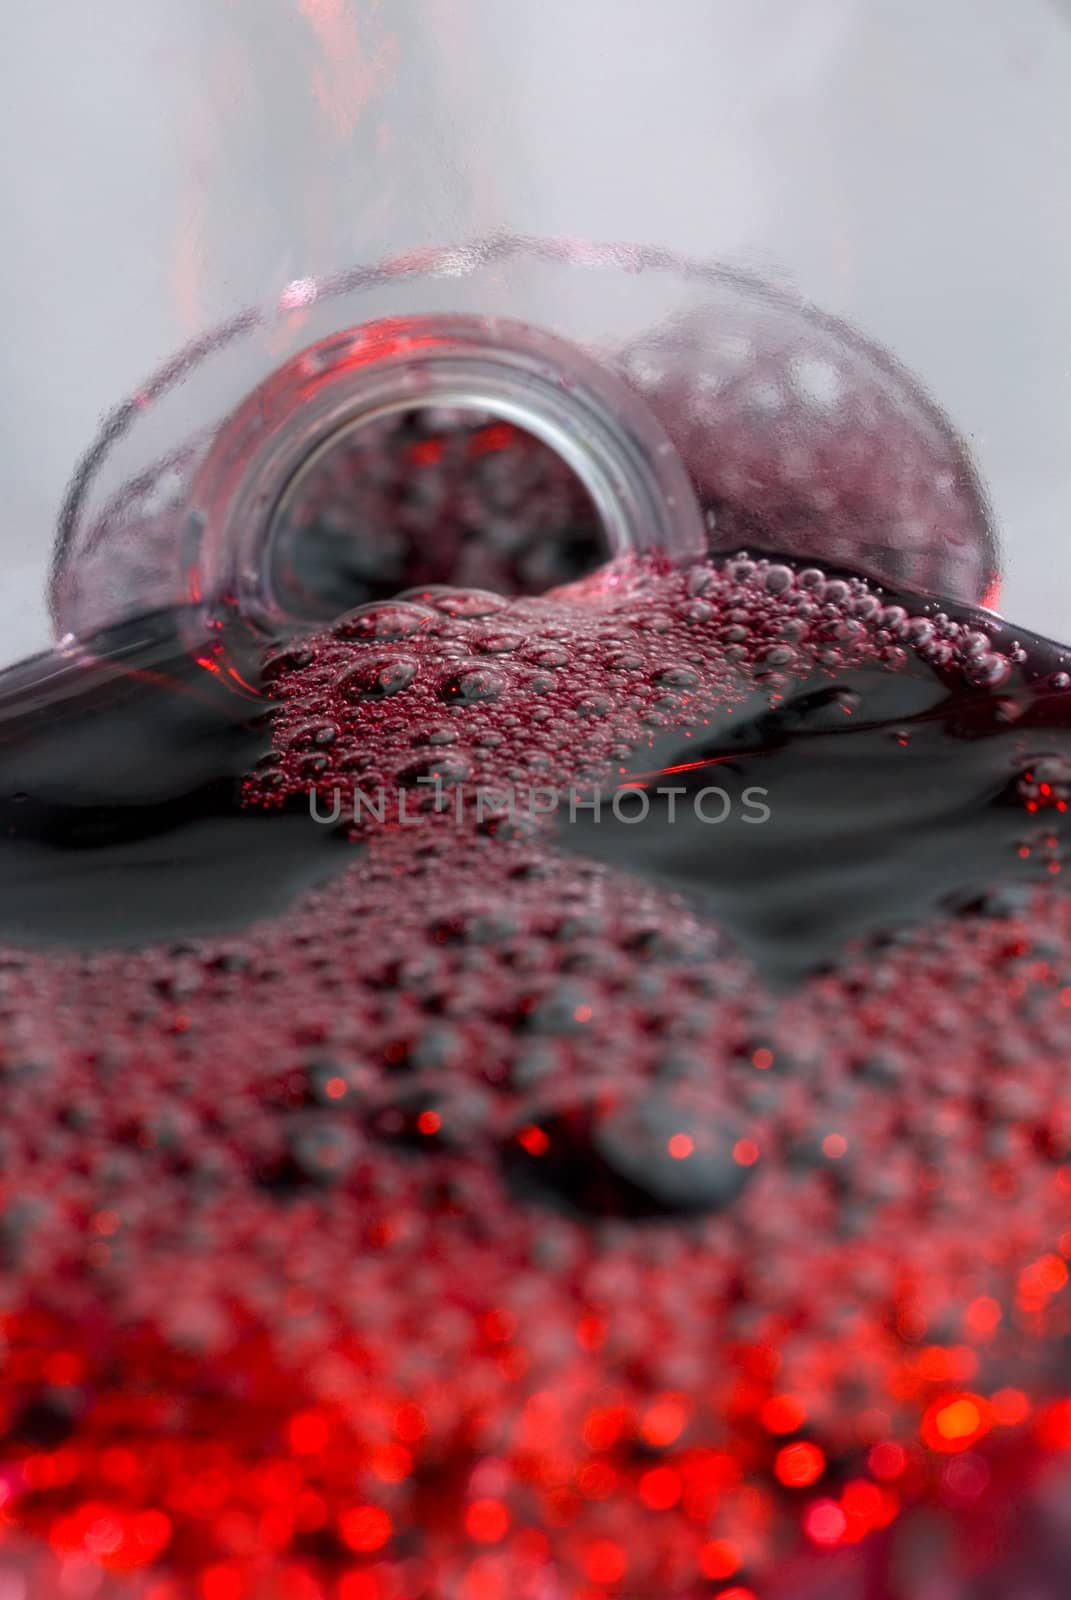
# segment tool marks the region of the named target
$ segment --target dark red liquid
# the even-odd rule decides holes
[[[1062,889],[1071,735],[1064,653],[975,614],[808,568],[744,559],[679,573],[628,563],[541,600],[436,590],[362,611],[266,664],[262,691],[187,659],[168,615],[116,632],[57,678],[25,668],[0,706],[2,781],[0,1036],[4,1372],[0,1512],[44,1600],[82,1573],[144,1573],[153,1600],[439,1600],[781,1595],[914,1596],[935,1565],[958,1596],[1062,1592],[1048,1509],[1071,1437],[1067,1361],[1071,1175],[1071,908]],[[382,807],[353,821],[355,790]]]

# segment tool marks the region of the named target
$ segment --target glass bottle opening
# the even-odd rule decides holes
[[[520,324],[499,319],[455,316],[387,320],[334,336],[300,354],[257,389],[220,432],[195,482],[183,545],[187,594],[205,604],[214,618],[233,612],[260,633],[275,637],[410,584],[404,574],[392,583],[392,566],[429,574],[426,581],[479,581],[497,588],[484,520],[485,560],[451,565],[448,550],[437,556],[435,517],[427,518],[428,549],[399,553],[395,514],[376,493],[375,447],[413,430],[418,468],[421,429],[434,428],[445,452],[443,431],[463,434],[498,428],[516,444],[523,439],[549,482],[566,472],[581,523],[578,556],[589,568],[607,555],[660,549],[671,561],[697,557],[705,550],[704,524],[688,475],[662,425],[639,397],[615,376],[563,340]],[[553,586],[555,562],[543,566],[534,550],[532,563],[496,562],[513,591]],[[349,472],[346,494],[325,521],[319,514],[334,478]],[[557,582],[577,575],[566,552]]]
[[[299,467],[277,503],[269,536],[269,586],[278,603],[291,615],[328,619],[357,606],[390,598],[404,589],[445,584],[493,591],[504,596],[544,592],[586,575],[605,563],[611,553],[603,521],[580,477],[554,447],[516,423],[470,405],[398,408],[345,427],[328,439]]]

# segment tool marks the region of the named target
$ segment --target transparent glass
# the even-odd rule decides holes
[[[1020,625],[1064,637],[1071,559],[1061,531],[1071,488],[1068,452],[1071,230],[1064,198],[1071,139],[1071,25],[1053,0],[948,0],[938,9],[915,0],[759,0],[745,8],[719,0],[599,0],[493,7],[476,0],[232,0],[227,6],[114,0],[102,17],[63,0],[13,12],[3,59],[3,167],[10,225],[0,272],[9,318],[4,348],[5,658],[177,592],[183,557],[174,521],[193,504],[191,469],[223,424],[276,369],[319,338],[385,316],[504,315],[578,344],[644,394],[700,492],[730,506],[758,434],[808,448],[838,407],[862,414],[882,390],[929,452],[938,492],[911,514],[946,555],[957,518],[968,554],[910,571],[945,592],[996,603]],[[680,372],[706,388],[713,405],[682,417]],[[849,507],[829,554],[852,555],[849,523],[873,522]],[[829,376],[829,354],[847,350],[861,377]],[[799,407],[776,392],[793,359]],[[754,380],[740,434],[739,376]],[[903,535],[893,524],[869,540],[892,549]]]
[[[436,406],[520,423],[577,473],[610,549],[661,549],[672,560],[755,544],[1000,611],[1021,628],[1071,641],[1071,294],[1071,0],[241,0],[26,0],[5,7],[0,54],[0,172],[7,225],[0,259],[2,440],[0,699],[31,721],[77,693],[91,635],[147,611],[182,606],[193,646],[215,629],[236,652],[333,614],[335,590],[310,588],[302,561],[301,491],[331,448],[409,408]],[[19,1546],[13,1533],[0,1559],[0,1600],[176,1597],[180,1590],[67,1562],[58,1581],[43,1543]],[[1047,1579],[1067,1568],[1068,1477],[1062,1465],[1023,1492],[1025,1545],[998,1562],[988,1595],[1028,1593],[1033,1561]],[[886,1593],[879,1540],[863,1556],[803,1557],[768,1593],[793,1600]],[[918,1600],[980,1600],[948,1572],[928,1529],[910,1526],[906,1584]],[[710,1549],[704,1596],[752,1600]],[[605,1562],[587,1594],[627,1597]],[[391,1600],[388,1589],[339,1588],[336,1600]],[[241,1600],[225,1573],[203,1600]],[[78,790],[92,820],[99,799],[90,781]],[[541,1587],[531,1600],[568,1600],[563,1589]],[[10,1482],[0,1474],[0,1535]],[[460,1600],[501,1594],[473,1586]]]

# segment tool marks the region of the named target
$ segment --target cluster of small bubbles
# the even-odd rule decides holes
[[[1071,1449],[1066,1399],[1071,1115],[1064,1067],[1071,1014],[1071,906],[1041,885],[890,932],[775,997],[727,931],[657,884],[562,854],[539,826],[452,812],[464,785],[569,784],[643,770],[652,714],[688,742],[748,704],[783,711],[788,736],[851,728],[893,667],[971,708],[1029,704],[1026,671],[992,697],[968,672],[1003,649],[997,625],[904,606],[860,580],[746,554],[677,573],[632,562],[613,605],[587,587],[516,603],[473,591],[434,590],[357,612],[272,661],[275,761],[248,775],[247,804],[263,806],[316,789],[442,784],[408,829],[364,822],[364,848],[341,875],[243,936],[91,955],[0,953],[5,1386],[2,1428],[5,1525],[47,1543],[62,1561],[152,1572],[159,1593],[266,1600],[280,1590],[313,1600],[414,1600],[423,1595],[752,1595],[796,1543],[853,1547],[923,1506],[972,1527],[981,1515],[957,1458],[1000,1481],[1002,1451],[1043,1463]],[[1039,745],[1016,772],[1024,803],[1071,786],[1067,759]],[[491,673],[497,693],[441,692]],[[880,737],[909,740],[900,712]]]
[[[277,765],[258,769],[247,786],[248,801],[269,807],[312,785],[348,805],[355,789],[368,787],[354,761],[354,743],[370,755],[365,769],[386,785],[408,782],[398,752],[429,737],[420,729],[445,713],[453,720],[437,727],[436,740],[461,739],[479,756],[464,780],[478,786],[538,784],[546,771],[584,772],[593,782],[672,726],[691,736],[709,725],[720,704],[743,699],[756,688],[778,706],[816,675],[829,679],[870,662],[892,670],[930,671],[978,690],[1013,689],[1024,672],[1018,643],[1004,647],[989,618],[984,631],[968,611],[954,617],[930,603],[915,612],[866,581],[744,553],[669,573],[653,558],[624,558],[616,564],[614,582],[585,580],[550,595],[512,600],[481,590],[425,586],[396,601],[361,607],[300,649],[274,661],[267,686],[274,703]],[[346,738],[302,749],[314,721],[344,729]],[[611,733],[597,743],[577,726]]]

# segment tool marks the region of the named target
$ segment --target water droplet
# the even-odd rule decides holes
[[[765,651],[758,663],[759,669],[784,668],[792,666],[796,660],[796,653],[787,645],[777,645]]]
[[[430,608],[398,600],[390,602],[362,606],[335,624],[332,630],[334,638],[347,641],[389,641],[411,637],[435,622],[436,614]]]
[[[293,730],[287,742],[288,748],[295,751],[324,749],[330,747],[337,739],[339,730],[336,724],[321,721],[304,724]]]
[[[980,657],[992,651],[992,642],[987,634],[978,630],[966,630],[961,637],[961,647],[968,655]]]
[[[971,653],[963,669],[966,681],[978,687],[997,687],[1006,681],[1011,674],[1011,664],[1005,656],[992,652]]]
[[[769,593],[779,595],[791,588],[794,582],[794,574],[789,567],[781,565],[772,565],[765,571],[764,586]]]
[[[268,656],[262,669],[261,678],[265,686],[293,672],[300,671],[312,664],[315,658],[315,653],[307,647],[293,647]]]
[[[686,690],[691,690],[697,687],[699,680],[699,674],[695,669],[689,666],[678,664],[672,664],[660,668],[654,675],[653,682],[658,685]]]
[[[568,651],[562,646],[554,643],[538,643],[523,651],[523,659],[531,664],[546,668],[557,668],[566,666],[570,659]]]
[[[523,641],[521,635],[501,633],[488,633],[473,640],[473,648],[480,654],[495,656],[503,655],[513,652]]]
[[[505,687],[505,678],[491,666],[474,665],[449,674],[442,681],[439,688],[439,698],[450,704],[468,705],[491,702],[497,700]]]
[[[418,671],[418,663],[412,658],[400,656],[360,664],[342,673],[336,681],[336,689],[342,698],[351,701],[386,699],[405,690],[413,683]]]
[[[533,1111],[502,1147],[507,1175],[521,1193],[549,1200],[586,1215],[627,1218],[667,1218],[720,1211],[733,1202],[755,1170],[733,1157],[740,1135],[719,1106],[669,1088],[630,1095],[593,1093],[565,1104]]]
[[[288,1130],[287,1144],[291,1160],[298,1174],[318,1183],[334,1183],[344,1178],[354,1165],[360,1148],[359,1138],[351,1126],[336,1116],[303,1113],[294,1119]]]
[[[492,615],[506,607],[510,602],[503,596],[487,591],[439,586],[433,586],[428,588],[408,591],[403,598],[417,600],[452,618],[470,620]]]
[[[369,1131],[377,1137],[428,1152],[438,1149],[461,1149],[479,1139],[485,1132],[491,1112],[490,1098],[479,1090],[468,1088],[455,1093],[445,1093],[437,1088],[414,1083],[388,1103],[378,1108],[370,1119]]]

